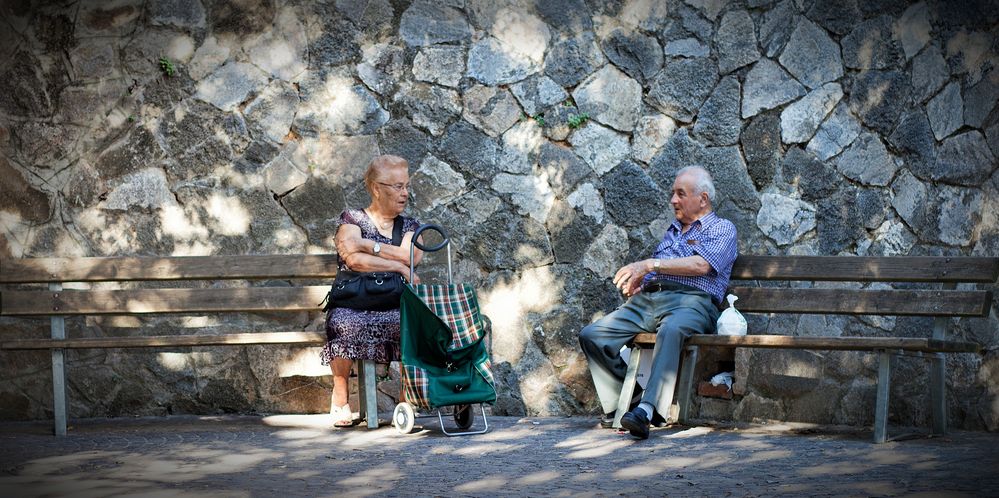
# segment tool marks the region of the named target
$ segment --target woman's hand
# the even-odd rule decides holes
[[[421,280],[419,276],[414,272],[412,275],[412,278],[409,283],[415,285],[420,284]],[[408,280],[409,276],[408,270],[407,273],[404,275]]]

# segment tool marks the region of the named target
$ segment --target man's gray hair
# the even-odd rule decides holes
[[[695,194],[707,193],[710,202],[713,204],[716,196],[716,192],[711,175],[704,167],[696,166],[687,166],[680,169],[676,174],[676,178],[689,173],[694,177],[694,184]]]

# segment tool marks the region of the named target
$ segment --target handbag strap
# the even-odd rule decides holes
[[[393,231],[392,236],[392,245],[399,246],[401,245],[403,229],[403,216],[397,216],[394,221]]]

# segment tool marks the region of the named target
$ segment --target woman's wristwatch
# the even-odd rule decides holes
[[[375,255],[379,255],[381,250],[381,245],[379,242],[375,242],[372,249],[372,254]]]

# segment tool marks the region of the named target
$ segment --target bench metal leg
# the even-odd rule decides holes
[[[933,434],[941,435],[946,433],[947,425],[946,375],[946,365],[944,356],[941,352],[930,356],[930,397],[932,420],[932,430]],[[950,319],[946,317],[936,317],[934,321],[934,326],[932,338],[945,341]],[[949,283],[944,286],[945,289],[955,289],[957,284]]]
[[[890,381],[891,353],[887,351],[879,351],[879,364],[876,405],[876,410],[874,424],[874,443],[883,443],[887,441],[887,429],[888,407],[890,388]]]
[[[620,394],[612,427],[616,429],[621,428],[621,420],[624,414],[629,411],[630,402],[634,393],[634,389],[637,379],[641,357],[641,348],[635,344],[630,350],[629,365]]]
[[[64,350],[60,349],[51,349],[52,364],[54,431],[56,436],[65,436],[67,432],[67,406]],[[51,339],[65,339],[65,318],[61,316],[54,316],[50,318]],[[62,291],[62,283],[51,283],[48,288],[52,291]]]
[[[678,422],[685,425],[690,420],[692,400],[694,391],[694,385],[696,365],[698,360],[699,350],[699,346],[693,345],[686,348],[687,354],[681,364],[679,392],[678,401],[679,407]]]
[[[931,408],[933,428],[933,434],[941,435],[946,433],[947,427],[947,420],[946,379],[946,367],[944,355],[941,353],[936,353],[930,359],[930,388]]]
[[[368,429],[376,429],[378,426],[378,413],[376,383],[375,366],[373,361],[369,360],[358,360],[358,381],[360,412],[362,418],[366,419]]]

